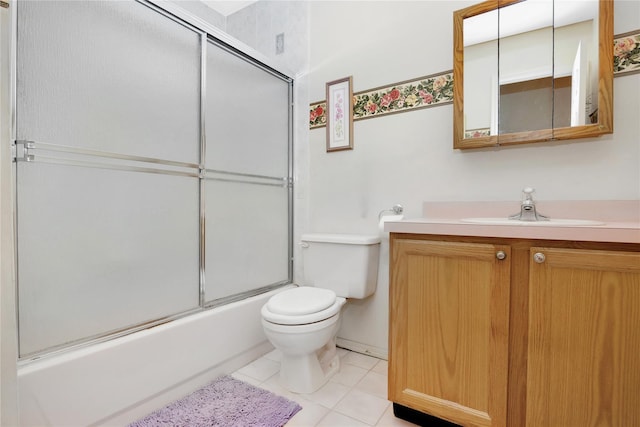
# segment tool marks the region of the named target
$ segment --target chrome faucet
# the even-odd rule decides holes
[[[527,187],[522,190],[523,195],[523,199],[521,203],[521,208],[519,213],[509,216],[508,218],[513,220],[530,221],[548,221],[550,218],[541,214],[537,213],[535,202],[532,196],[535,190],[531,187]]]

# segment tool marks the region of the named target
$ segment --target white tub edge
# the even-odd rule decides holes
[[[287,288],[286,287],[200,313],[107,342],[27,364],[18,368],[19,417],[21,426],[53,426],[124,425],[190,392],[220,375],[232,372],[273,349],[262,330],[260,309],[270,296]]]

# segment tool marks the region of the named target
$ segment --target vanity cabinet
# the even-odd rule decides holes
[[[506,426],[506,410],[509,283],[510,279],[509,246],[486,243],[444,242],[409,239],[394,239],[391,253],[390,324],[390,353],[389,400],[449,420],[484,426]]]
[[[591,426],[595,425],[624,426],[640,425],[640,315],[640,253],[593,250],[574,250],[532,246],[529,289],[529,322],[527,359],[526,426]]]
[[[465,426],[535,426],[640,425],[640,410],[637,400],[640,393],[640,244],[572,242],[392,233],[390,251],[390,310],[389,401]]]

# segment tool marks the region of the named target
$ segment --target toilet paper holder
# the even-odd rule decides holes
[[[378,218],[379,220],[381,219],[383,214],[387,212],[393,212],[393,214],[397,215],[401,215],[403,212],[403,206],[399,204],[395,204],[391,209],[386,209],[379,212]]]

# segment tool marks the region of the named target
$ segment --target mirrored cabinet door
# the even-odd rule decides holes
[[[454,12],[454,148],[475,148],[563,139],[591,137],[612,132],[612,82],[613,74],[610,47],[613,42],[612,15],[612,0],[563,1],[555,0],[490,0]]]

